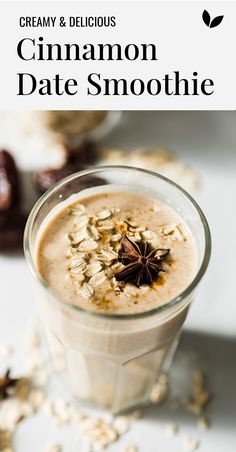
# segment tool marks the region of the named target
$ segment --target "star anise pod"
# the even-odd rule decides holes
[[[160,272],[164,272],[165,270],[161,268],[161,262],[166,259],[170,251],[169,249],[160,249],[162,248],[153,249],[147,241],[140,240],[142,241],[135,243],[126,236],[121,241],[121,248],[118,254],[118,261],[124,265],[124,268],[117,272],[115,275],[116,280],[121,281],[129,282],[139,286],[145,284],[150,285],[157,277]]]
[[[20,379],[15,378],[11,378],[10,374],[10,370],[8,369],[5,374],[6,375],[0,376],[0,400],[5,400],[7,397],[11,395],[11,391],[17,384],[19,380]]]

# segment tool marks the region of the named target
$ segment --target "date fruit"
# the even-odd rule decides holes
[[[98,158],[99,154],[99,149],[96,143],[95,143],[91,141],[86,141],[79,144],[81,145],[75,146],[66,146],[65,151],[66,154],[69,158],[74,157],[75,161],[80,162],[80,165],[83,165],[87,167],[88,165],[95,164]]]
[[[0,212],[0,252],[5,251],[10,251],[22,247],[24,230],[27,218],[27,215],[18,208],[14,208],[9,210]]]
[[[35,181],[38,191],[42,194],[48,190],[51,186],[58,182],[65,177],[70,175],[82,169],[84,169],[84,166],[79,164],[77,161],[75,162],[74,156],[70,156],[67,161],[65,165],[57,169],[48,169],[40,171],[35,174]]]
[[[20,195],[19,178],[17,169],[13,158],[10,153],[5,150],[1,150],[0,153],[0,212],[5,211],[11,208],[16,205],[19,201]]]
[[[79,192],[88,188],[104,185],[106,183],[104,179],[98,177],[92,176],[86,176],[86,177],[82,179],[77,179],[79,180],[75,181],[75,192]]]

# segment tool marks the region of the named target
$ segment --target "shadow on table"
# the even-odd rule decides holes
[[[150,407],[145,410],[145,417],[153,420],[158,419],[158,422],[191,423],[196,425],[196,416],[189,413],[181,406],[176,407],[175,400],[188,396],[188,391],[191,391],[191,372],[197,369],[201,369],[207,375],[207,384],[209,391],[212,395],[212,399],[206,410],[206,416],[208,416],[216,428],[221,429],[229,429],[235,428],[236,408],[236,339],[233,339],[221,336],[203,334],[205,333],[185,331],[182,336],[180,345],[170,372],[170,394],[169,398],[163,405]]]

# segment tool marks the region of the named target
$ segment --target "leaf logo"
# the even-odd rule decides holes
[[[224,17],[223,15],[221,16],[217,16],[211,20],[211,17],[207,10],[204,10],[203,14],[202,15],[203,20],[207,27],[212,28],[219,26],[222,21]]]

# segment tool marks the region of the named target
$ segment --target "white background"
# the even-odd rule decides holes
[[[195,196],[206,214],[212,231],[213,249],[211,264],[185,325],[185,330],[179,354],[173,368],[174,375],[173,382],[174,388],[183,385],[185,374],[182,354],[190,350],[197,350],[200,354],[200,363],[195,364],[207,372],[209,379],[209,387],[214,396],[208,411],[212,424],[211,430],[202,433],[197,429],[195,417],[181,411],[173,412],[168,405],[146,410],[144,418],[136,423],[120,442],[109,448],[110,452],[122,452],[122,445],[132,442],[139,446],[139,452],[183,452],[183,438],[190,433],[201,441],[200,452],[236,452],[236,432],[235,428],[236,408],[236,393],[235,389],[236,375],[236,299],[235,295],[236,217],[235,195],[236,191],[236,136],[235,132],[236,120],[236,112],[127,112],[122,115],[121,122],[104,141],[108,146],[120,146],[128,148],[150,145],[167,146],[175,150],[179,158],[192,165],[200,180],[200,187]],[[17,351],[12,368],[17,372],[21,363],[23,338],[26,328],[35,308],[31,275],[22,256],[10,255],[6,256],[0,255],[0,344],[13,344]],[[41,452],[48,442],[59,440],[66,446],[63,452],[82,452],[82,445],[72,448],[72,440],[74,433],[70,427],[57,429],[52,419],[37,415],[30,421],[21,423],[16,436],[16,452]],[[180,431],[176,438],[167,438],[165,434],[165,424],[175,421],[180,427]],[[31,183],[26,192],[32,193]]]
[[[10,2],[0,2],[0,28],[1,32],[0,49],[1,66],[0,79],[0,108],[4,110],[18,108],[31,109],[33,104],[35,109],[143,109],[151,110],[166,109],[216,109],[235,109],[236,102],[235,80],[236,76],[234,52],[234,43],[236,39],[236,3],[224,1],[220,2],[151,2],[145,1],[127,2],[57,2],[56,9],[54,2]],[[37,38],[43,35],[45,43],[108,43],[158,43],[159,58],[157,62],[134,61],[110,62],[87,61],[83,62],[64,61],[54,62],[22,61],[17,57],[16,48],[18,41],[25,37]],[[157,96],[87,96],[87,75],[92,72],[97,72],[106,78],[126,78],[130,80],[140,77],[147,81],[152,78],[162,78],[167,73],[173,74],[173,71],[180,71],[181,75],[191,79],[193,71],[198,71],[200,79],[213,78],[215,83],[215,93],[211,96],[166,96],[161,94]],[[37,79],[52,78],[58,73],[64,78],[75,78],[79,80],[80,91],[76,96],[39,96],[36,92],[29,96],[17,96],[18,88],[17,72],[27,72],[37,75]],[[19,27],[19,16],[56,16],[62,16],[117,16],[117,26],[113,28],[75,28],[27,29]],[[216,28],[210,29],[202,22],[202,13],[206,8],[213,17],[224,14],[223,22]]]

